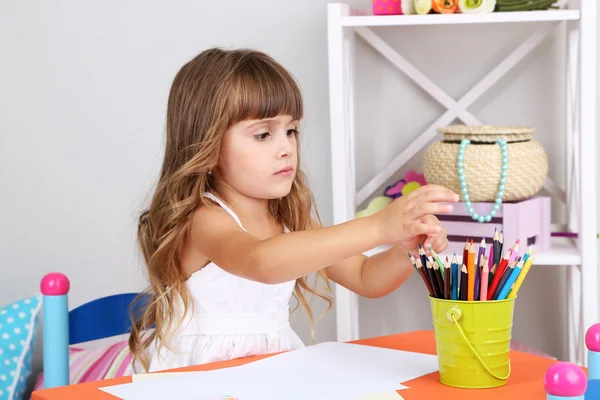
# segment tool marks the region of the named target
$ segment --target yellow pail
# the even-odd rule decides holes
[[[456,301],[434,298],[430,296],[441,383],[451,386],[463,388],[491,388],[501,386],[505,384],[510,374],[510,362],[509,355],[515,298],[497,301]]]

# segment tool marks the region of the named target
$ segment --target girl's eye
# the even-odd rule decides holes
[[[259,135],[254,135],[254,136],[256,139],[261,141],[267,139],[270,134],[271,133],[266,132],[265,133],[257,134]]]
[[[289,136],[293,135],[297,135],[298,133],[297,129],[290,129],[287,131],[287,135]]]

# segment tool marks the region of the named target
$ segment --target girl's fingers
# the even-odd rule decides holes
[[[458,202],[459,198],[458,194],[446,188],[440,187],[433,188],[435,189],[422,192],[418,196],[415,200],[423,203],[434,202]]]
[[[427,224],[420,221],[414,221],[408,225],[407,233],[408,233],[410,237],[413,237],[421,235],[431,235],[439,233],[441,231],[441,227],[438,225]]]
[[[447,234],[445,232],[431,235],[427,235],[427,238],[425,239],[424,246],[428,250],[430,244],[436,253],[443,252],[448,247]]]
[[[432,246],[436,252],[436,253],[440,253],[446,250],[448,246],[448,241],[446,235],[440,235],[440,236],[436,238],[435,242]]]
[[[453,212],[453,207],[451,204],[435,203],[422,203],[412,208],[409,212],[411,219],[420,219],[428,215],[433,214],[447,214]]]

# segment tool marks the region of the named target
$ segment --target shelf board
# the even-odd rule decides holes
[[[354,15],[342,17],[342,26],[351,27],[384,26],[399,26],[451,24],[506,23],[533,22],[567,21],[580,19],[580,10],[572,9],[561,9],[557,10],[533,11],[511,12],[495,12],[484,14],[463,14],[459,13],[453,14],[404,15]]]
[[[551,248],[547,251],[537,253],[534,259],[534,265],[581,265],[581,256],[575,244],[572,239],[566,238],[553,237],[551,240]],[[440,256],[446,256],[451,257],[455,252],[461,260],[464,246],[464,243],[451,242],[447,250],[443,252]],[[363,254],[370,256],[386,250],[391,246],[379,246]],[[521,255],[525,251],[520,251]]]

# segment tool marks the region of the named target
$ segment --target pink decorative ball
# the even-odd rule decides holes
[[[596,323],[589,328],[586,333],[585,339],[586,347],[591,351],[600,352],[600,323]]]
[[[49,273],[44,276],[40,284],[40,288],[43,295],[50,296],[55,296],[64,295],[68,293],[70,288],[70,283],[68,279],[63,273]]]
[[[587,388],[587,377],[581,368],[574,364],[567,362],[557,362],[546,371],[544,378],[544,387],[547,393],[554,396],[573,397],[584,395]]]

